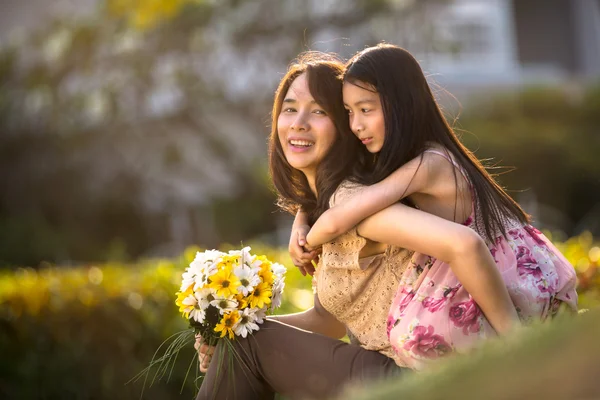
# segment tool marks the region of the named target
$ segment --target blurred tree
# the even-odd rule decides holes
[[[375,44],[381,37],[378,27],[387,20],[391,27],[421,9],[423,2],[407,1],[261,1],[108,0],[96,18],[77,21],[56,20],[42,24],[20,43],[1,49],[0,60],[0,231],[5,240],[0,248],[0,264],[36,264],[41,260],[59,261],[101,259],[118,247],[121,257],[175,253],[191,242],[213,247],[221,242],[234,242],[275,231],[278,223],[266,173],[267,115],[276,83],[292,58],[307,48],[338,52],[347,57],[352,51],[343,38],[359,44]]]
[[[141,30],[148,29],[164,20],[175,17],[184,5],[195,2],[200,3],[201,0],[106,0],[106,10],[111,16],[116,17],[126,18],[130,24],[136,28]]]

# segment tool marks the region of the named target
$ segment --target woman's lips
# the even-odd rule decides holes
[[[306,152],[312,149],[315,146],[305,147],[301,146],[297,146],[290,144],[289,143],[289,147],[292,152],[300,153],[302,152]]]

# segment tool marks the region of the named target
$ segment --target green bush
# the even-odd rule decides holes
[[[600,163],[596,162],[600,149],[600,135],[596,134],[600,119],[598,111],[600,106],[600,83],[575,91],[557,87],[529,87],[508,93],[485,93],[485,98],[473,98],[460,117],[457,132],[463,132],[461,141],[482,160],[489,159],[488,164],[517,168],[515,172],[498,175],[500,182],[507,187],[516,200],[527,206],[526,200],[535,197],[540,206],[535,210],[539,228],[560,229],[572,235],[587,229],[599,236],[598,213],[600,202]],[[496,173],[507,170],[491,170]]]
[[[171,335],[187,328],[174,303],[175,293],[179,289],[181,274],[197,250],[191,247],[179,260],[163,260],[143,261],[136,265],[92,265],[75,268],[46,267],[39,270],[23,268],[13,272],[3,272],[0,277],[0,399],[131,399],[140,398],[142,381],[124,385],[149,364],[155,351],[163,341]],[[143,399],[191,398],[196,390],[193,377],[198,369],[194,363],[190,379],[184,382],[187,369],[194,358],[193,337],[190,333],[190,352],[184,352],[176,364],[169,382],[162,381],[145,390]],[[279,313],[296,312],[312,300],[309,279],[304,279],[293,267],[286,276],[287,286]],[[254,246],[253,252],[290,265],[287,252]],[[183,394],[179,393],[183,384]]]

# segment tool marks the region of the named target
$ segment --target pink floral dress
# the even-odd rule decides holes
[[[465,351],[479,343],[484,338],[497,335],[495,331],[485,318],[478,306],[456,278],[449,265],[424,254],[415,253],[402,277],[388,316],[387,329],[391,345],[398,354],[397,363],[415,369],[422,369],[441,356],[457,351]],[[540,231],[529,225],[523,225],[515,221],[506,221],[507,239],[499,233],[494,243],[488,245],[522,321],[544,320],[555,315],[562,302],[575,311],[577,307],[576,278],[574,269],[564,257]],[[463,224],[483,233],[481,215],[473,209],[471,215]],[[453,163],[466,179],[466,175],[458,165],[444,153],[433,150],[425,150],[441,155]]]

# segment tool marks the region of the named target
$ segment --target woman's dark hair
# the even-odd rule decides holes
[[[362,169],[368,171],[356,177],[362,184],[372,184],[380,181],[409,161],[422,154],[431,142],[441,144],[461,166],[465,171],[475,192],[473,195],[475,203],[485,217],[483,223],[486,237],[490,241],[495,241],[495,232],[506,233],[503,221],[507,218],[516,219],[523,223],[528,223],[531,219],[522,209],[503,189],[470,150],[461,143],[440,109],[419,64],[409,52],[396,46],[387,44],[380,44],[364,50],[348,61],[343,77],[344,81],[379,94],[383,110],[385,126],[385,142],[381,150],[372,160],[372,166],[365,165]]]
[[[308,213],[311,223],[315,221],[319,215],[329,208],[329,200],[342,181],[352,175],[352,168],[356,166],[357,155],[360,150],[360,144],[353,135],[349,126],[348,117],[343,105],[341,76],[345,65],[333,55],[317,52],[307,52],[300,55],[289,67],[276,90],[272,114],[272,122],[269,143],[269,170],[272,181],[278,195],[278,206],[293,214],[301,207]],[[322,107],[332,121],[336,129],[336,138],[331,147],[317,167],[316,182],[318,197],[311,191],[304,174],[290,165],[285,157],[278,135],[277,123],[284,99],[292,82],[302,74],[306,74],[309,90],[316,103]]]

